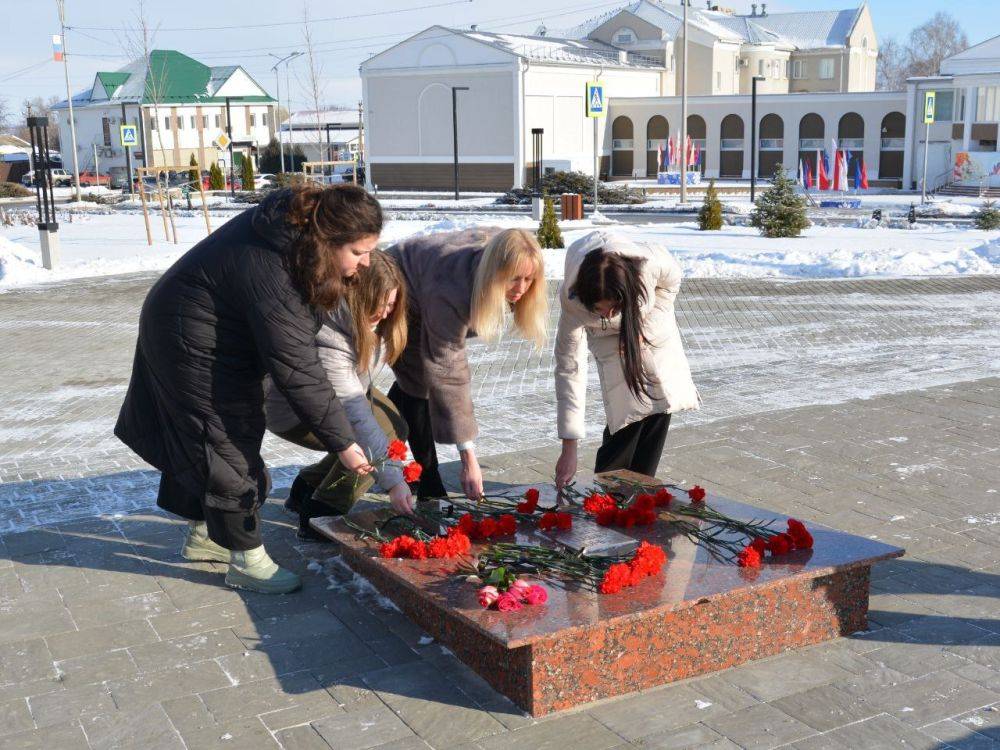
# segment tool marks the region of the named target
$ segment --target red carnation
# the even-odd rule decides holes
[[[609,495],[594,493],[584,500],[583,506],[584,510],[595,515],[609,508],[618,508],[615,500]]]
[[[767,548],[767,541],[762,537],[755,537],[749,546],[756,550],[762,557]]]
[[[447,540],[449,551],[449,556],[454,557],[467,553],[471,548],[471,542],[469,536],[454,528],[448,530]]]
[[[791,517],[788,521],[788,534],[792,539],[796,549],[811,549],[814,543],[814,539],[803,523]]]
[[[656,514],[654,510],[649,509],[640,511],[636,521],[637,525],[650,525],[656,523]]]
[[[396,555],[398,548],[397,540],[393,540],[386,543],[382,543],[379,548],[380,557],[388,559],[396,557]]]
[[[403,472],[404,480],[408,483],[416,482],[420,479],[422,472],[422,467],[418,462],[413,461],[403,467]]]
[[[609,527],[615,525],[617,511],[611,508],[600,511],[596,516],[596,523],[601,526]]]
[[[761,556],[759,552],[751,546],[747,546],[741,551],[737,557],[737,563],[739,567],[759,567],[761,564]]]
[[[498,530],[498,525],[496,521],[489,517],[485,517],[478,523],[478,534],[484,538],[488,538],[494,536]]]
[[[610,566],[599,585],[599,591],[603,594],[611,594],[618,593],[621,589],[627,585],[631,571],[626,563],[615,563]]]
[[[652,510],[655,506],[655,496],[650,494],[638,494],[633,503],[633,507],[641,511],[644,510]]]
[[[538,522],[538,528],[541,530],[549,530],[555,528],[558,522],[557,513],[549,511],[542,514]]]
[[[525,492],[523,502],[518,503],[516,508],[519,513],[532,514],[536,510],[539,499],[539,491],[534,488],[530,488]]]
[[[568,513],[560,512],[556,514],[556,525],[559,530],[568,530],[572,528],[572,516]]]
[[[515,534],[517,529],[517,525],[515,517],[509,514],[502,514],[498,520],[498,535],[502,536],[506,536]]]
[[[665,488],[660,488],[656,493],[654,497],[656,507],[668,507],[673,499],[675,497]]]
[[[526,594],[524,600],[528,605],[537,605],[545,603],[547,600],[547,593],[546,589],[538,585],[531,585]]]
[[[465,534],[470,536],[474,534],[477,526],[475,519],[468,513],[466,513],[459,518],[457,526],[458,529]]]
[[[794,544],[791,536],[785,533],[780,533],[771,537],[767,543],[767,548],[772,555],[779,556],[784,555],[793,550]]]
[[[407,448],[406,443],[397,439],[391,441],[388,446],[387,455],[390,460],[399,461],[405,461],[407,457]]]
[[[689,497],[693,502],[703,502],[707,492],[701,486],[696,485],[686,491]]]
[[[429,557],[437,559],[446,558],[450,556],[450,547],[448,539],[444,537],[436,537],[427,544],[427,553]]]

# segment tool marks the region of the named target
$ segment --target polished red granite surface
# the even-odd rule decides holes
[[[742,569],[714,558],[663,523],[625,531],[663,546],[670,558],[662,573],[616,595],[603,595],[556,581],[542,581],[549,593],[548,603],[512,613],[485,610],[478,605],[476,586],[453,574],[460,563],[448,560],[382,560],[372,541],[357,539],[357,533],[338,520],[314,519],[315,527],[341,544],[344,560],[367,578],[406,613],[501,691],[535,715],[696,675],[866,628],[868,576],[871,563],[902,555],[901,549],[816,525],[809,525],[816,542],[813,550],[794,552],[756,569]],[[719,511],[738,518],[777,518],[783,530],[785,516],[710,494],[706,501]],[[518,541],[537,543],[545,541],[531,530],[519,532]],[[351,515],[357,524],[369,525],[374,517],[370,511]]]

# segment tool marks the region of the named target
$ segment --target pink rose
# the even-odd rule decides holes
[[[510,591],[508,591],[499,595],[496,604],[498,610],[503,611],[516,611],[520,610],[522,606],[518,596]]]
[[[547,591],[542,587],[538,585],[531,585],[525,597],[525,602],[530,605],[537,605],[545,603],[547,600]]]
[[[496,602],[499,598],[500,594],[497,588],[490,585],[488,585],[481,588],[478,593],[479,604],[486,609]]]
[[[509,592],[515,595],[519,601],[523,601],[531,587],[531,584],[522,579],[516,579],[509,585]]]

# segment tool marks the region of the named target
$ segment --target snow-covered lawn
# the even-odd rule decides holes
[[[607,225],[632,237],[661,243],[677,255],[687,276],[812,277],[901,276],[949,274],[991,274],[1000,272],[1000,233],[946,225],[917,225],[913,230],[858,227],[810,227],[801,238],[773,240],[762,238],[750,227],[730,226],[719,232],[698,232],[694,223],[612,224]],[[111,212],[95,205],[88,210],[59,211],[61,258],[60,267],[50,272],[41,267],[38,231],[33,224],[0,227],[0,289],[61,280],[165,269],[207,233],[200,210],[178,212],[176,222],[179,243],[167,242],[161,217],[151,215],[154,244],[147,246],[143,218],[138,212]],[[395,219],[388,222],[382,239],[390,243],[416,233],[433,233],[480,225],[533,228],[538,225],[524,214],[489,213],[485,210],[469,214]],[[596,226],[589,220],[561,223],[567,244]],[[564,252],[555,250],[546,252],[548,278],[561,278]],[[211,211],[213,230],[233,217],[232,211]]]

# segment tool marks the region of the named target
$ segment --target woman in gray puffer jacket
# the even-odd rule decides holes
[[[311,517],[346,514],[358,499],[376,483],[389,497],[396,510],[405,513],[412,512],[412,496],[399,462],[378,460],[387,456],[389,441],[407,439],[407,426],[394,404],[373,385],[374,370],[397,360],[406,345],[407,335],[406,308],[406,284],[396,263],[385,253],[376,251],[371,254],[370,266],[359,274],[356,283],[349,288],[342,304],[327,316],[316,338],[320,362],[345,411],[359,445],[371,459],[375,467],[374,476],[356,477],[346,471],[336,454],[329,454],[319,462],[301,469],[292,486],[287,507],[300,513],[299,537],[318,538],[307,523]],[[278,389],[270,388],[265,405],[268,429],[280,437],[312,450],[323,451],[323,446],[302,422]]]

